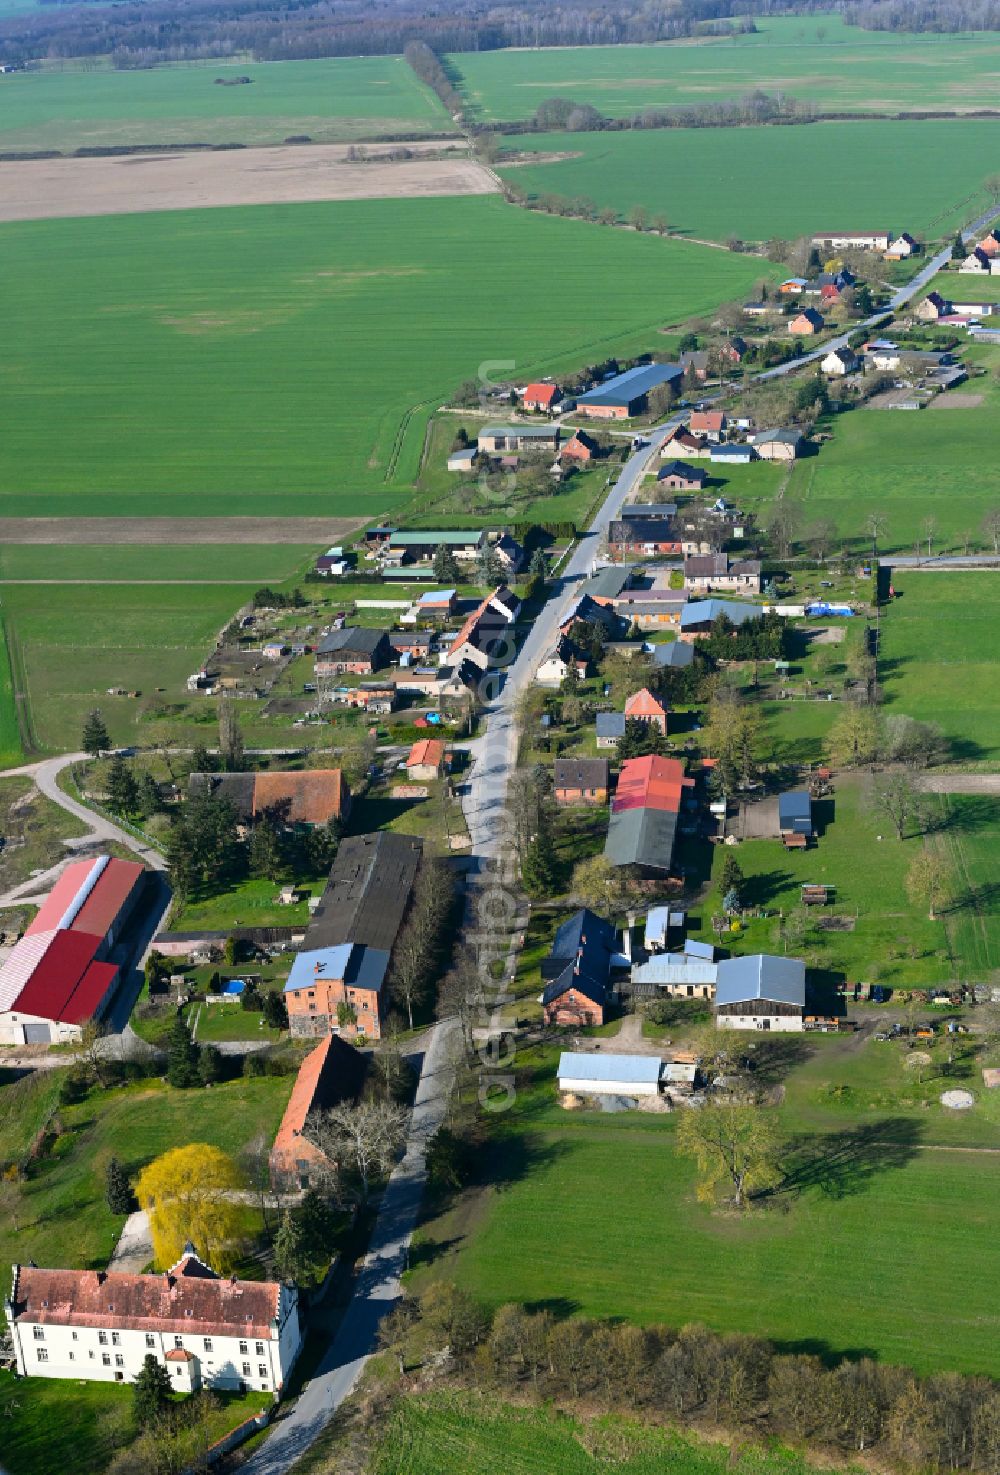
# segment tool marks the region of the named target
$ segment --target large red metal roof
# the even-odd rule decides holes
[[[112,857],[99,857],[93,860],[74,863],[64,871],[27,929],[28,935],[61,927],[103,938],[116,919],[145,870],[141,864]],[[81,894],[93,880],[90,892],[81,898]]]
[[[114,964],[94,962],[94,955],[101,939],[82,932],[63,930],[55,933],[27,982],[10,1007],[15,1012],[56,1021],[78,1024],[90,1019],[102,1001],[117,972]]]

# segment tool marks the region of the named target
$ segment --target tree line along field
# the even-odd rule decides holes
[[[1000,120],[962,120],[915,122],[880,121],[735,128],[644,130],[623,132],[546,134],[505,140],[508,150],[563,155],[557,162],[520,164],[500,170],[504,177],[532,194],[585,196],[624,215],[634,206],[643,206],[651,216],[664,216],[676,231],[713,240],[795,238],[844,219],[877,220],[896,230],[906,228],[923,240],[943,237],[990,203],[982,183],[994,167],[1000,145]]]
[[[785,1451],[768,1452],[745,1446],[736,1450],[683,1437],[670,1430],[638,1425],[634,1420],[602,1419],[599,1424],[608,1436],[606,1450],[599,1436],[592,1443],[585,1437],[584,1424],[556,1410],[513,1406],[480,1394],[439,1392],[401,1398],[383,1430],[378,1431],[370,1468],[373,1475],[535,1475],[597,1475],[611,1464],[619,1475],[804,1475],[808,1468],[800,1458]]]
[[[924,1371],[1000,1372],[997,1309],[984,1301],[979,1287],[997,1272],[998,1254],[987,1229],[1000,1207],[1000,1185],[993,1155],[974,1149],[994,1143],[999,1105],[983,1090],[973,1067],[962,1078],[977,1094],[977,1106],[961,1124],[935,1103],[943,1084],[938,1065],[927,1084],[915,1083],[896,1046],[822,1036],[789,1046],[773,1079],[784,1085],[785,1105],[774,1109],[787,1140],[782,1160],[787,1186],[771,1203],[744,1217],[715,1213],[696,1199],[694,1165],[675,1151],[675,1120],[635,1113],[565,1112],[555,1102],[557,1049],[522,1048],[517,1056],[517,1096],[512,1110],[494,1117],[490,1145],[491,1177],[503,1190],[473,1195],[423,1228],[415,1259],[419,1284],[428,1274],[456,1281],[493,1306],[510,1300],[572,1313],[678,1326],[694,1323],[763,1335],[785,1351],[809,1351],[833,1357],[868,1355]],[[942,1245],[952,1265],[977,1263],[982,1277],[953,1276],[942,1264]]]
[[[656,348],[658,330],[746,293],[761,276],[761,264],[691,244],[642,237],[514,209],[495,196],[461,199],[350,202],[25,223],[0,228],[0,257],[8,299],[2,355],[9,391],[8,433],[0,447],[0,515],[280,515],[379,516],[396,503],[416,476],[428,412],[485,363],[503,363],[502,375],[581,366],[610,352]]]
[[[838,15],[757,18],[757,35],[644,45],[511,50],[453,54],[450,58],[472,110],[483,122],[529,118],[541,101],[557,95],[594,106],[608,117],[625,117],[646,108],[698,104],[730,99],[755,89],[792,96],[832,111],[968,110],[996,107],[996,73],[1000,58],[1000,38],[993,34],[945,35],[873,32],[847,26]]]
[[[211,143],[276,144],[291,136],[306,135],[318,143],[455,132],[455,125],[433,92],[420,81],[402,57],[359,57],[265,63],[213,61],[140,70],[91,69],[16,73],[0,77],[0,150],[55,149],[70,152],[82,147],[157,144]],[[251,78],[250,84],[218,85],[214,79],[244,77]]]

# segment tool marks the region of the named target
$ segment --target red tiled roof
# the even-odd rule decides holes
[[[425,765],[440,766],[444,759],[445,750],[444,743],[440,740],[431,738],[417,741],[412,746],[406,762],[408,768]]]
[[[703,449],[705,444],[704,440],[683,426],[678,427],[664,439],[663,446],[679,446],[692,451]]]
[[[722,430],[725,424],[725,416],[723,412],[717,411],[695,412],[690,415],[690,431],[694,433],[708,431],[718,432]]]
[[[165,1275],[128,1274],[16,1266],[12,1298],[14,1319],[32,1323],[130,1330],[246,1336],[262,1339],[278,1336],[272,1325],[278,1314],[281,1286],[277,1283],[220,1279],[195,1259],[186,1256]]]
[[[187,1349],[174,1347],[167,1351],[164,1359],[168,1361],[179,1362],[194,1361],[194,1354]]]
[[[638,718],[651,717],[665,717],[668,713],[668,708],[656,698],[654,694],[647,688],[642,688],[627,699],[624,710],[626,717]]]
[[[348,1043],[333,1035],[328,1035],[303,1060],[272,1146],[272,1154],[281,1154],[294,1146],[311,1111],[317,1107],[323,1108],[338,1100],[354,1098],[359,1091],[365,1070],[365,1058]]]
[[[345,787],[341,769],[335,768],[290,772],[262,772],[254,775],[253,808],[255,815],[276,807],[280,809],[286,823],[325,824],[331,819],[341,818],[344,806]]]
[[[684,789],[693,786],[693,781],[684,777],[684,767],[680,760],[655,756],[626,760],[622,767],[612,808],[613,813],[638,808],[649,808],[678,814]]]
[[[537,382],[527,385],[522,399],[526,402],[536,402],[547,406],[551,404],[558,391],[555,385]]]
[[[506,585],[501,585],[486,596],[472,613],[468,615],[461,628],[449,647],[449,658],[457,653],[464,644],[470,640],[487,611],[492,609],[497,614],[495,600],[510,612],[513,603],[516,607],[516,600]]]

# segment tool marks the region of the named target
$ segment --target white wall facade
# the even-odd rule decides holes
[[[82,1031],[79,1025],[44,1019],[43,1017],[12,1011],[7,1011],[0,1015],[0,1044],[20,1046],[27,1043],[25,1025],[48,1025],[50,1043],[79,1043],[82,1038]],[[100,1011],[96,1011],[94,1017],[98,1017]]]
[[[803,1032],[803,1015],[769,1014],[765,1012],[752,1015],[717,1015],[716,1022],[718,1028],[729,1028],[747,1030],[766,1030],[772,1032]]]
[[[150,1353],[165,1365],[179,1390],[190,1388],[191,1363],[167,1361],[166,1353],[181,1347],[197,1359],[202,1386],[227,1390],[250,1389],[280,1395],[300,1350],[302,1335],[295,1292],[283,1286],[279,1304],[279,1319],[266,1337],[190,1333],[68,1326],[47,1322],[41,1325],[19,1320],[11,1325],[18,1373],[24,1376],[81,1379],[111,1382],[132,1382]]]
[[[558,1084],[560,1092],[567,1092],[579,1095],[656,1096],[658,1092],[658,1083],[654,1081],[629,1082],[605,1080],[580,1079],[569,1076],[564,1077],[560,1076]]]

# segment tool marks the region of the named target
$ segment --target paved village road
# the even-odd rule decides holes
[[[241,1475],[283,1475],[316,1439],[355,1386],[369,1356],[375,1350],[379,1321],[401,1295],[401,1275],[405,1268],[410,1239],[415,1226],[426,1179],[425,1153],[427,1144],[444,1119],[453,1076],[451,1042],[459,1027],[452,1020],[434,1026],[422,1064],[404,1157],[391,1176],[381,1203],[371,1243],[351,1300],[327,1353],[297,1401],[277,1424],[263,1445],[241,1469]]]
[[[480,859],[496,859],[501,853],[502,821],[509,779],[516,766],[516,710],[520,698],[530,685],[538,666],[556,642],[560,625],[580,584],[593,571],[600,543],[625,502],[638,490],[648,464],[658,456],[660,446],[670,429],[686,420],[687,412],[674,415],[647,435],[650,444],[630,456],[587,532],[582,535],[558,578],[554,581],[550,596],[532,625],[514,659],[495,676],[504,684],[486,707],[488,721],[485,736],[480,739],[463,806],[471,838],[473,855]]]

